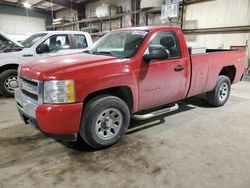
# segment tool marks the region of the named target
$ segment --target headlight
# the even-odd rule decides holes
[[[54,104],[63,103],[71,103],[75,102],[75,85],[74,80],[61,80],[59,81],[45,81],[44,86],[44,103],[56,103]]]

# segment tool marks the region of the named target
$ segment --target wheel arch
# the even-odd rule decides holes
[[[232,85],[235,79],[236,73],[236,67],[233,65],[229,66],[223,67],[219,74],[219,76],[222,75],[229,77],[230,80],[231,82]]]
[[[131,88],[127,86],[117,86],[119,87],[114,87],[108,88],[93,92],[86,96],[83,102],[85,104],[89,101],[95,97],[96,97],[100,95],[112,95],[121,98],[128,106],[131,114],[132,112],[134,107],[134,103],[133,94]]]
[[[0,67],[0,74],[5,71],[10,69],[14,69],[17,70],[19,65],[17,64],[7,64]]]

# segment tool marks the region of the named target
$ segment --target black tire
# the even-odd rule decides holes
[[[229,78],[227,76],[221,75],[218,80],[215,89],[213,91],[206,93],[208,102],[211,105],[215,107],[219,107],[224,105],[227,101],[230,95],[231,87],[231,82]]]
[[[128,107],[126,103],[121,99],[117,97],[108,95],[96,97],[91,100],[87,103],[83,112],[82,121],[81,123],[80,134],[84,141],[91,147],[97,149],[102,149],[112,145],[118,142],[122,137],[125,133],[128,127],[130,120],[130,112]],[[109,129],[108,127],[104,127],[103,124],[106,126],[109,124]],[[105,130],[107,138],[105,138]],[[115,126],[115,128],[112,127]]]
[[[15,77],[17,81],[17,70],[13,69],[9,69],[11,70],[7,70],[1,73],[0,76],[0,91],[1,95],[5,96],[6,97],[14,97],[14,89],[13,87],[13,92],[11,88],[7,89],[6,83],[9,78],[11,78]]]

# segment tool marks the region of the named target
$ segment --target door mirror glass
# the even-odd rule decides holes
[[[169,56],[168,53],[165,48],[161,46],[156,46],[158,47],[149,47],[148,49],[149,53],[144,54],[143,58],[145,62],[149,63],[150,61],[155,60],[161,60],[168,59]]]
[[[37,48],[37,50],[36,50],[38,54],[46,53],[50,52],[49,46],[46,44],[40,44]]]

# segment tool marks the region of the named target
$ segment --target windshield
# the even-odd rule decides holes
[[[22,42],[21,43],[25,48],[29,48],[31,47],[38,41],[42,38],[48,34],[46,33],[37,33],[39,34],[35,34],[31,36]]]
[[[90,50],[84,52],[99,55],[104,55],[113,56],[121,58],[129,58],[133,56],[136,52],[142,42],[145,38],[148,33],[148,31],[136,31],[132,30],[134,31],[117,31],[111,32],[107,34],[95,43],[90,49]]]

